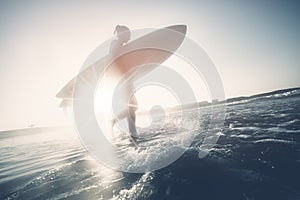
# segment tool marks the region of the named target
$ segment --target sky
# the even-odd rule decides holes
[[[300,86],[299,76],[300,72],[299,60],[300,50],[300,14],[299,10],[300,4],[296,1],[257,0],[253,1],[175,1],[65,1],[40,1],[26,0],[22,1],[8,0],[0,0],[0,90],[1,94],[0,115],[0,130],[23,128],[31,124],[42,126],[58,125],[64,122],[64,113],[58,108],[59,100],[55,98],[56,94],[66,82],[76,75],[84,62],[91,52],[103,42],[113,36],[113,30],[117,24],[124,24],[132,29],[149,28],[159,28],[174,24],[186,24],[188,28],[187,36],[199,44],[207,53],[214,63],[223,83],[226,98],[244,95],[250,95],[278,89]]]

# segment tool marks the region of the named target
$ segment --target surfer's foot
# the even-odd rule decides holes
[[[132,141],[133,139],[136,144],[137,142],[137,138],[132,136],[131,135]]]
[[[140,138],[137,133],[136,131],[130,131],[129,133],[131,136],[132,137],[136,139]]]
[[[136,131],[130,131],[129,133],[131,137],[132,138],[136,141],[140,138],[137,134]]]
[[[136,147],[138,147],[137,138],[138,137],[132,136],[130,133],[129,137],[132,142],[135,146]]]
[[[135,141],[141,137],[131,135],[131,136]]]

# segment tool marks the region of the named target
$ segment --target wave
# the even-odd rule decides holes
[[[268,139],[263,139],[254,141],[255,144],[260,143],[273,143],[288,144],[296,144],[296,142],[294,141],[284,140],[280,139],[276,139],[266,138]]]

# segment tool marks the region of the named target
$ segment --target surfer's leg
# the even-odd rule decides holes
[[[127,117],[129,129],[130,132],[133,137],[137,137],[136,124],[136,113],[135,113],[137,109],[137,101],[135,95],[132,95],[129,102],[128,113],[128,117]]]
[[[130,138],[132,142],[133,142],[136,147],[138,147],[137,142],[137,135],[135,123],[135,111],[132,110],[128,112],[127,121],[128,121],[128,125],[130,133],[128,134],[130,134]]]
[[[136,120],[135,111],[131,109],[129,109],[129,112],[127,118],[129,130],[130,134],[134,137],[137,137],[137,134],[135,122]]]

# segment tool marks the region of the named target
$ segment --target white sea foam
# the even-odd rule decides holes
[[[295,141],[283,140],[279,139],[275,139],[267,138],[268,139],[263,139],[254,141],[254,143],[274,143],[289,144],[296,144],[296,143]]]
[[[235,135],[230,135],[230,137],[237,138],[241,138],[246,139],[252,137],[251,135],[247,135],[243,134],[237,135],[233,134]]]

